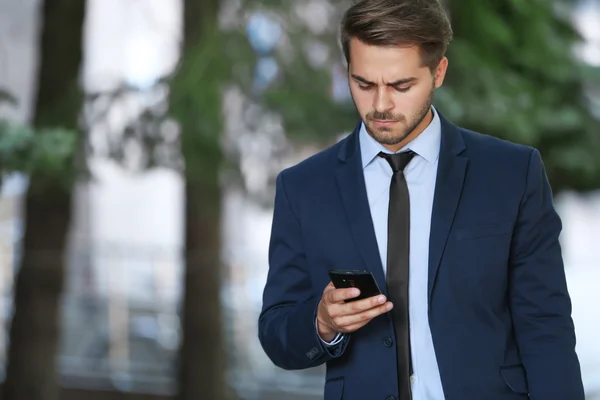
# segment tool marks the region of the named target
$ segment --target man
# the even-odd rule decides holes
[[[358,2],[347,11],[342,21],[342,44],[347,61],[350,90],[362,120],[348,137],[326,150],[280,173],[277,180],[273,223],[269,254],[270,265],[259,323],[259,338],[266,353],[277,366],[287,369],[303,369],[327,363],[325,400],[521,400],[584,400],[579,363],[575,351],[575,335],[558,238],[561,225],[538,150],[455,127],[431,106],[434,90],[442,85],[448,64],[444,53],[453,33],[446,15],[437,0],[369,0]],[[372,272],[384,295],[345,303],[359,293],[354,289],[335,289],[329,281],[328,269],[365,270]]]

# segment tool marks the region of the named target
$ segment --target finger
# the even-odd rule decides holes
[[[385,303],[386,299],[385,295],[379,295],[347,303],[343,302],[336,304],[331,304],[328,311],[329,315],[333,318],[343,316],[357,314],[367,310]]]
[[[330,300],[331,303],[340,303],[345,301],[356,297],[360,294],[360,290],[357,288],[344,288],[342,289],[335,289],[329,292]]]
[[[331,282],[329,282],[329,283],[324,289],[323,293],[326,293],[332,290],[335,290],[335,287],[333,283]]]
[[[358,300],[353,302],[345,303],[341,306],[341,315],[350,315],[357,314],[375,307],[378,307],[386,302],[386,296],[382,295],[377,295],[364,299]]]
[[[356,324],[360,325],[364,325],[376,317],[390,311],[394,307],[390,301],[385,303],[371,308],[365,311],[355,314],[342,316],[332,319],[336,326],[343,329],[350,329]]]
[[[393,307],[392,302],[388,302],[375,308],[370,309],[359,314],[349,315],[337,318],[332,321],[336,326],[336,330],[343,331],[352,332],[356,330],[369,323],[373,319],[377,317],[390,311]]]

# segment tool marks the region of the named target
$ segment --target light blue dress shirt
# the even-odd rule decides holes
[[[443,400],[444,396],[428,320],[428,302],[427,298],[429,243],[430,229],[441,137],[441,123],[436,111],[432,106],[434,117],[432,122],[420,135],[399,151],[413,150],[416,154],[404,171],[409,190],[410,206],[410,243],[409,302],[411,353],[414,374],[411,378],[413,400]],[[389,198],[389,188],[392,176],[392,170],[387,161],[377,155],[382,151],[390,154],[390,151],[373,139],[367,132],[363,123],[359,134],[362,162],[367,194],[381,260],[385,273],[387,264],[387,244],[388,238],[387,229]],[[333,341],[325,344],[333,347],[343,339],[343,335],[338,335]]]

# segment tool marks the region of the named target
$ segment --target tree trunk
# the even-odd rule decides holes
[[[218,140],[220,132],[206,131],[207,124],[202,124],[201,110],[187,110],[187,115],[180,120],[182,135],[182,152],[186,166],[184,175],[186,204],[185,209],[185,283],[182,314],[183,338],[180,354],[180,381],[179,400],[196,400],[200,399],[223,400],[226,396],[224,337],[220,295],[222,282],[220,226],[221,218],[221,192],[219,180],[221,153]],[[188,55],[197,50],[207,25],[212,26],[218,18],[219,0],[200,1],[184,0],[184,38],[182,60],[184,65]],[[199,87],[192,90],[203,90]]]
[[[10,343],[7,362],[7,371],[3,391],[3,400],[58,400],[57,362],[56,357],[59,338],[60,308],[59,299],[63,285],[66,242],[70,224],[72,182],[53,182],[38,174],[30,177],[30,183],[25,202],[25,234],[22,251],[23,255],[14,288],[14,302],[15,308],[10,329]],[[76,129],[81,103],[78,80],[82,57],[82,33],[86,1],[58,0],[45,0],[40,21],[43,26],[41,37],[37,95],[33,116],[35,128],[54,127]]]
[[[207,399],[218,400],[225,399],[225,354],[223,347],[222,313],[220,303],[221,278],[220,257],[220,207],[221,197],[217,179],[213,179],[214,184],[206,185],[191,180],[186,181],[186,236],[186,261],[185,288],[183,300],[183,341],[180,356],[181,368],[180,391],[179,400]],[[217,174],[212,171],[206,171],[217,178]]]

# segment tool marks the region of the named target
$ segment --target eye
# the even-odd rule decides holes
[[[359,84],[358,86],[360,90],[366,91],[370,89],[371,87],[372,86],[365,85],[361,85]]]
[[[412,86],[408,86],[410,87],[401,88],[397,87],[395,89],[399,92],[404,93],[409,91],[410,90]]]

